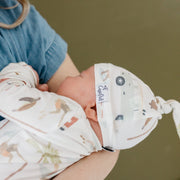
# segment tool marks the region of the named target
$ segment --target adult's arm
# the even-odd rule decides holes
[[[115,165],[119,155],[119,150],[115,152],[101,151],[93,153],[91,155],[84,158],[72,165],[66,169],[54,178],[53,180],[97,180],[104,180],[111,171]]]
[[[101,151],[99,152],[93,153],[89,156],[82,159],[69,167],[62,172],[57,176],[53,179],[56,180],[78,180],[85,180],[83,179],[90,180],[103,180],[110,172],[113,168],[118,158],[119,152],[120,151],[112,152],[105,151]],[[53,76],[48,82],[49,90],[55,92],[56,92],[57,88],[62,81],[68,76],[75,76],[79,74],[79,72],[68,54],[67,54],[65,59],[63,63],[56,72]]]
[[[64,79],[68,76],[77,76],[79,73],[78,69],[76,67],[68,54],[67,53],[65,59],[62,64],[59,68],[51,78],[48,82],[47,84],[48,84],[49,91],[54,92],[56,92],[59,86]]]

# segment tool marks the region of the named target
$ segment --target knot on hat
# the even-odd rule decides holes
[[[169,103],[162,98],[158,96],[156,96],[156,100],[159,107],[158,110],[161,114],[169,114],[172,110],[172,106],[169,104],[171,103]]]
[[[159,107],[158,110],[161,114],[167,114],[171,112],[172,111],[174,121],[176,126],[177,132],[180,138],[180,103],[178,101],[174,100],[168,100],[166,101],[162,98],[158,96],[156,96],[156,100]]]
[[[119,149],[127,149],[132,147],[136,145],[145,139],[153,130],[157,125],[159,119],[161,119],[163,114],[169,114],[172,110],[174,121],[179,135],[180,137],[180,104],[178,101],[172,100],[165,101],[164,99],[159,96],[155,97],[154,94],[148,85],[147,85],[141,80],[136,76],[127,70],[123,68],[116,66],[112,64],[105,63],[95,64],[95,76],[96,98],[96,104],[98,121],[100,125],[101,130],[103,139],[103,145],[104,149],[108,150]]]

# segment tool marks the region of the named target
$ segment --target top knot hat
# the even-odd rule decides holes
[[[180,104],[178,101],[172,100],[165,101],[164,99],[158,96],[155,96],[149,87],[135,75],[123,68],[107,63],[102,63],[98,64],[95,64],[95,75],[96,97],[96,103],[98,120],[102,132],[103,142],[103,148],[113,151],[115,149],[127,149],[132,147],[136,145],[146,138],[152,131],[157,125],[158,120],[162,118],[162,114],[167,114],[173,111],[173,117],[177,130],[177,131],[180,138]]]

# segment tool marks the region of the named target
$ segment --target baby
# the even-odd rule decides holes
[[[173,117],[180,136],[180,103],[174,100],[165,101],[160,97],[155,97],[150,88],[137,77],[125,69],[109,64],[104,63],[95,65],[82,72],[79,76],[66,78],[60,86],[57,93],[43,92],[35,88],[38,84],[38,75],[32,68],[25,63],[21,62],[16,64],[10,64],[1,71],[0,76],[0,114],[8,120],[0,121],[0,166],[3,171],[0,175],[0,179],[7,179],[11,177],[14,179],[45,179],[50,178],[61,172],[67,167],[90,153],[104,149],[109,151],[113,151],[117,149],[125,149],[130,148],[136,145],[148,136],[152,130],[156,127],[158,120],[162,118],[162,114],[171,112],[173,108]]]

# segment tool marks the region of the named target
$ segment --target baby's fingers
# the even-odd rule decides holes
[[[37,87],[40,91],[48,91],[48,85],[46,84],[38,84]]]

